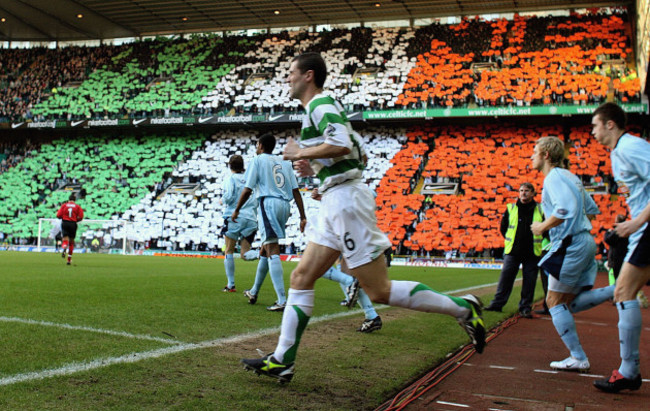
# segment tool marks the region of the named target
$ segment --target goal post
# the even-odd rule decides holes
[[[88,252],[107,253],[114,253],[129,254],[133,253],[132,223],[125,220],[99,220],[85,219],[77,223],[77,233],[75,241],[77,248],[84,247]],[[56,247],[56,243],[55,234],[58,230],[54,227],[59,224],[61,220],[48,218],[39,218],[38,229],[37,246],[38,250]]]

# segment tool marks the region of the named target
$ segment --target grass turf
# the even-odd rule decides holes
[[[2,287],[0,297],[2,304],[0,330],[5,350],[0,360],[0,407],[7,409],[225,409],[372,409],[469,340],[453,318],[384,307],[378,312],[384,319],[384,329],[368,335],[354,332],[363,319],[362,312],[325,321],[313,321],[303,336],[294,381],[285,387],[243,371],[237,361],[243,357],[256,357],[255,347],[270,352],[275,346],[278,333],[268,332],[256,337],[240,337],[245,333],[279,327],[282,314],[268,312],[263,308],[274,303],[275,295],[268,277],[256,305],[249,305],[241,292],[252,285],[256,263],[236,260],[237,293],[222,293],[226,281],[222,260],[208,259],[98,255],[74,255],[73,266],[66,266],[58,254],[5,252],[0,254]],[[402,267],[391,267],[390,278],[420,281],[441,292],[497,282],[499,271]],[[312,318],[348,313],[339,303],[343,296],[338,284],[320,279],[316,287],[316,304]],[[517,309],[515,297],[502,313],[486,313],[486,322],[492,325]],[[48,370],[70,370],[66,375],[41,378]],[[284,263],[286,284],[294,264]],[[189,345],[211,341],[207,349]],[[148,358],[129,362],[141,352]],[[176,353],[164,351],[180,347]],[[486,304],[491,295],[482,296]],[[98,367],[103,362],[113,365]]]

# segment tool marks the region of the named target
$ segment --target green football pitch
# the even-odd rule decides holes
[[[243,357],[259,357],[256,348],[268,353],[275,348],[282,313],[266,312],[265,306],[273,304],[276,297],[268,277],[256,305],[250,305],[241,292],[252,285],[257,262],[236,261],[236,293],[222,293],[226,280],[221,259],[75,254],[72,266],[67,266],[58,253],[1,252],[0,257],[0,336],[3,348],[0,360],[0,409],[372,409],[469,340],[454,318],[380,306],[376,308],[384,320],[384,328],[369,335],[354,331],[364,319],[361,309],[348,310],[338,304],[344,296],[338,284],[324,279],[317,281],[315,309],[299,350],[294,380],[286,386],[244,371],[238,361]],[[451,269],[392,266],[389,271],[390,278],[420,281],[439,291],[464,293],[497,282],[498,270]],[[486,313],[486,323],[494,324],[517,309],[513,300],[503,313]],[[284,263],[286,288],[294,263]],[[480,296],[487,303],[492,294]]]

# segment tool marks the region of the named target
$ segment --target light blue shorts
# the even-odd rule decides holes
[[[597,271],[597,266],[595,258],[596,250],[596,245],[592,235],[588,232],[582,232],[571,237],[570,242],[556,250],[553,254],[545,256],[540,262],[540,266],[549,274],[549,290],[564,293],[576,294],[593,286]]]
[[[255,235],[257,228],[257,222],[253,220],[248,219],[238,218],[237,223],[230,220],[229,216],[225,221],[225,235],[230,238],[236,241],[242,238],[248,238]]]
[[[275,243],[280,239],[285,238],[285,227],[290,214],[290,203],[283,199],[272,197],[264,197],[260,199],[259,207],[260,233],[262,244]]]

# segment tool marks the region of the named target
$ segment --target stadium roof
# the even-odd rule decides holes
[[[601,2],[590,0],[506,0],[499,1],[475,0],[259,0],[1,0],[0,5],[0,41],[57,41],[89,40],[134,37],[162,34],[265,28],[306,26],[360,22],[369,22],[451,16],[484,14],[504,12],[562,9],[634,4],[632,0]]]

